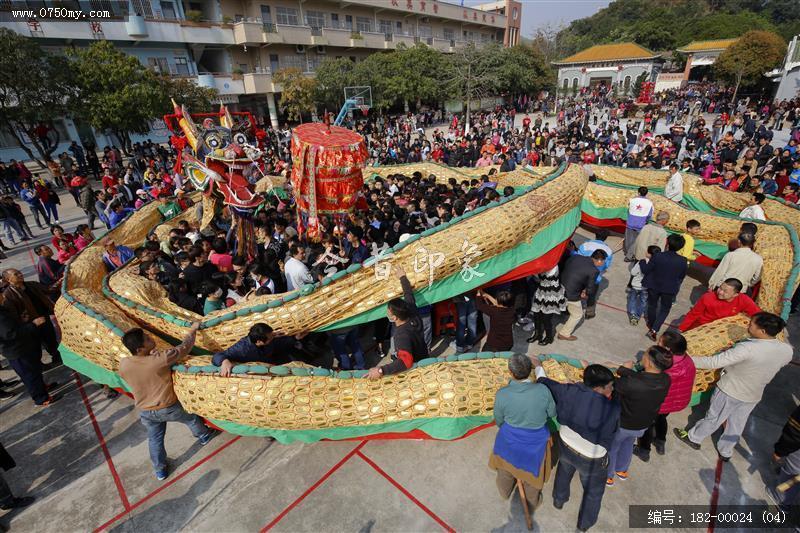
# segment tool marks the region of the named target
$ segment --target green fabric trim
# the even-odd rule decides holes
[[[628,212],[626,207],[610,208],[597,206],[587,199],[583,198],[581,204],[581,211],[595,218],[604,220],[613,219],[619,219],[626,220]],[[727,246],[715,242],[696,239],[695,244],[695,250],[705,256],[715,260],[721,260],[724,255],[728,252]],[[668,230],[669,233],[680,233],[672,231]]]
[[[442,417],[418,419],[361,426],[338,427],[306,430],[282,430],[261,428],[232,422],[210,419],[211,422],[224,431],[242,436],[271,437],[283,444],[290,444],[296,442],[312,443],[323,439],[334,440],[349,439],[384,433],[404,433],[418,429],[435,439],[444,440],[452,440],[461,437],[474,428],[488,423],[493,420],[493,416],[470,416],[455,418]]]
[[[116,373],[106,369],[77,354],[61,343],[59,348],[64,364],[75,371],[88,377],[98,383],[130,392],[130,388],[124,380]]]
[[[581,211],[579,206],[572,209],[535,235],[530,242],[522,243],[491,258],[475,265],[476,270],[486,275],[479,277],[475,276],[469,283],[462,279],[460,272],[434,282],[431,286],[416,291],[415,296],[418,306],[429,305],[469,291],[505,274],[517,267],[541,256],[571,236],[579,224]],[[386,317],[386,303],[370,310],[323,327],[315,331],[326,331],[360,324]]]

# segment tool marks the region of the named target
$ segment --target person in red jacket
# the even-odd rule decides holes
[[[706,292],[686,315],[679,326],[679,330],[684,332],[719,319],[734,316],[740,313],[744,313],[751,316],[762,311],[747,294],[741,294],[742,284],[738,279],[730,278],[724,281],[717,289]]]
[[[652,443],[659,455],[665,455],[665,445],[668,428],[667,417],[669,413],[680,411],[687,407],[691,399],[696,369],[691,357],[686,355],[687,345],[686,339],[679,333],[673,330],[668,330],[659,337],[658,345],[672,352],[673,366],[664,371],[670,378],[670,387],[654,422],[639,439],[633,451],[644,462],[648,462]]]

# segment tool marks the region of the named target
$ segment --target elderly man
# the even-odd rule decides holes
[[[678,164],[673,163],[669,166],[670,176],[665,187],[664,196],[668,199],[677,202],[681,202],[683,198],[683,185],[682,176],[678,169]]]
[[[709,288],[713,289],[717,287],[725,280],[731,278],[738,279],[742,284],[745,291],[760,281],[763,264],[763,258],[753,251],[755,236],[751,233],[743,233],[738,236],[738,247],[724,256],[709,280]]]
[[[741,294],[742,284],[738,279],[730,278],[724,281],[717,289],[706,292],[685,316],[679,327],[680,331],[684,332],[719,319],[736,315],[740,313],[744,313],[751,317],[762,311],[748,295]]]
[[[38,317],[30,321],[22,321],[10,310],[4,306],[5,300],[5,291],[0,293],[0,351],[20,378],[37,406],[46,407],[53,403],[58,398],[51,398],[47,391],[47,387],[44,381],[41,360],[42,344],[39,338],[38,330],[48,318]]]
[[[147,428],[150,457],[158,480],[164,480],[168,476],[167,463],[167,455],[164,445],[164,440],[167,422],[175,421],[185,423],[201,445],[207,444],[217,432],[206,427],[200,417],[187,413],[179,402],[173,387],[172,374],[172,366],[184,360],[193,346],[200,323],[194,323],[187,335],[179,345],[165,350],[157,349],[154,340],[140,328],[134,328],[125,333],[121,341],[133,356],[121,358],[119,371],[120,375],[130,387],[135,399],[135,405],[140,411],[140,422]]]
[[[751,411],[761,399],[764,389],[782,367],[792,361],[793,347],[777,338],[786,325],[782,317],[766,312],[762,312],[753,316],[748,327],[749,339],[736,344],[731,348],[711,357],[692,357],[697,369],[724,369],[711,400],[707,414],[689,430],[675,428],[674,433],[683,442],[695,450],[699,450],[702,442],[724,424],[724,430],[717,443],[717,451],[721,460],[728,461],[745,427]]]
[[[121,267],[134,256],[134,252],[130,248],[121,245],[117,246],[114,240],[106,237],[101,243],[104,249],[103,260],[109,272],[111,272]]]
[[[541,489],[549,477],[551,468],[550,445],[550,434],[546,425],[547,419],[556,417],[556,409],[552,395],[546,386],[531,381],[532,360],[525,355],[515,353],[509,360],[508,367],[511,377],[509,384],[498,391],[494,403],[494,419],[498,429],[489,465],[497,474],[496,483],[502,497],[507,499],[513,492],[517,479],[522,480],[527,502],[535,511],[541,503]]]
[[[658,246],[661,251],[665,249],[667,234],[665,227],[671,217],[667,211],[659,211],[656,215],[656,224],[648,224],[643,227],[636,238],[633,249],[633,259],[638,260],[644,260],[647,256],[647,250],[649,246]]]
[[[58,343],[54,326],[50,319],[54,309],[53,302],[49,296],[55,290],[46,287],[38,282],[26,282],[21,272],[15,269],[8,269],[2,272],[3,279],[8,285],[4,292],[4,300],[3,305],[17,321],[25,323],[31,322],[37,326],[37,335],[52,359],[52,366],[62,365],[62,359],[58,349]],[[37,320],[41,317],[45,320]]]

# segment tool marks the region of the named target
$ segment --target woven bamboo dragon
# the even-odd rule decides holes
[[[172,371],[175,388],[182,405],[224,429],[237,434],[272,436],[283,442],[349,438],[392,432],[453,439],[491,420],[494,392],[507,382],[506,360],[511,353],[477,353],[425,359],[407,372],[375,381],[363,379],[363,371],[335,371],[304,366],[237,365],[231,377],[221,377],[207,355],[196,355]],[[129,327],[144,326],[162,346],[184,335],[193,321],[202,322],[196,345],[210,353],[228,347],[246,334],[252,324],[264,321],[283,334],[328,330],[366,322],[385,316],[385,303],[402,293],[398,281],[391,277],[375,277],[379,265],[373,260],[288,294],[258,297],[203,317],[171,304],[161,286],[136,274],[137,264],[130,264],[108,275],[102,265],[102,247],[97,241],[81,252],[68,266],[55,312],[61,326],[64,360],[69,366],[101,383],[127,389],[117,372],[121,358],[129,356],[120,339]],[[390,250],[391,263],[403,266],[421,304],[441,301],[491,281],[522,265],[544,257],[568,240],[583,218],[595,220],[625,219],[628,202],[641,184],[656,192],[666,183],[667,172],[594,166],[598,182],[590,182],[578,165],[497,174],[498,187],[515,186],[515,194],[415,236]],[[798,283],[800,210],[771,197],[763,204],[770,222],[758,222],[757,252],[764,257],[762,284],[757,302],[761,308],[787,317],[789,300]],[[671,212],[668,230],[682,231],[688,218],[698,219],[702,225],[696,248],[711,259],[718,259],[738,232],[741,222],[735,215],[746,205],[747,196],[700,185],[695,176],[684,176],[685,206],[651,194],[656,209]],[[715,354],[746,337],[746,318],[732,317],[696,328],[686,334],[691,355],[703,356]],[[177,221],[163,222],[155,206],[149,204],[107,234],[120,244],[138,247],[153,228],[163,236]],[[370,168],[375,175],[421,172],[441,180],[474,178],[475,169],[454,169],[430,163]],[[421,249],[443,253],[445,258],[429,285],[427,272],[415,272],[414,259]],[[467,281],[461,274],[462,243],[469,241],[481,252],[473,264],[484,275]],[[694,392],[705,392],[716,380],[714,372],[698,371]],[[178,218],[192,217],[188,211]]]

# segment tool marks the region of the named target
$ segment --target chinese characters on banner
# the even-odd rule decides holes
[[[428,249],[422,245],[415,250],[413,272],[427,274],[428,287],[431,287],[436,278],[435,271],[444,264],[446,257],[444,253]],[[475,278],[482,278],[486,272],[480,272],[474,262],[483,252],[465,238],[461,248],[461,253],[457,259],[460,266],[460,275],[464,283],[470,283]],[[395,254],[382,249],[375,258],[374,267],[376,280],[388,280],[391,270],[391,260]]]

